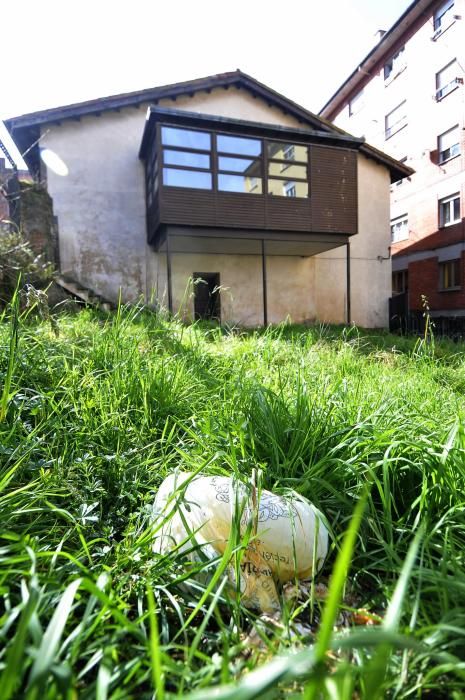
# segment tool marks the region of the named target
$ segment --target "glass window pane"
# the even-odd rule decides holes
[[[454,60],[444,68],[438,72],[436,78],[437,88],[439,89],[450,84],[457,76],[461,74],[460,70],[458,68],[456,60]]]
[[[261,145],[261,141],[256,139],[237,137],[218,135],[217,138],[217,148],[218,152],[255,156],[260,155],[262,150]]]
[[[163,184],[166,186],[184,187],[200,189],[212,189],[212,177],[210,173],[198,171],[181,170],[169,168],[163,168]]]
[[[457,198],[453,200],[454,214],[454,221],[456,221],[460,219],[460,200],[461,199]]]
[[[293,181],[273,179],[268,179],[268,192],[270,195],[291,197],[304,198],[308,198],[308,183],[306,182]]]
[[[459,132],[458,125],[443,134],[439,136],[439,147],[440,151],[450,148],[459,142]]]
[[[171,127],[162,127],[162,145],[184,147],[201,150],[211,150],[211,137],[209,133],[175,128]]]
[[[189,167],[210,169],[210,156],[205,154],[184,152],[182,151],[176,151],[165,149],[163,155],[165,164],[176,165],[181,165]]]
[[[262,186],[262,178],[233,175],[218,174],[218,189],[221,191],[247,193],[262,194],[263,189]]]
[[[250,174],[253,175],[261,175],[261,159],[248,159],[219,156],[219,170],[225,170]]]
[[[450,209],[449,202],[442,204],[443,219],[443,223],[444,225],[450,223]]]
[[[296,178],[307,179],[307,170],[306,166],[295,165],[288,163],[281,163],[269,162],[269,175],[281,176],[284,172],[286,178]]]
[[[308,147],[296,144],[290,144],[279,142],[268,142],[268,154],[270,158],[301,161],[306,162],[308,154]]]

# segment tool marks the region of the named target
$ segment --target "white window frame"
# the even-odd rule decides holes
[[[442,33],[455,21],[455,16],[449,14],[454,7],[454,0],[447,0],[443,3],[435,10],[433,18],[434,34],[434,38],[438,37]]]
[[[353,98],[349,100],[348,106],[349,110],[349,116],[353,116],[359,112],[363,109],[365,105],[364,97],[364,89],[362,88],[357,94],[353,96]]]
[[[436,100],[440,101],[453,91],[458,88],[460,84],[463,84],[463,77],[458,75],[461,69],[456,59],[455,58],[436,73]],[[448,82],[441,86],[441,76],[454,65],[456,66],[456,70],[451,72],[452,78]]]
[[[283,189],[286,197],[296,197],[297,195],[296,185],[295,181],[286,181],[283,185]]]
[[[445,132],[444,132],[438,136],[438,163],[441,164],[446,162],[460,155],[460,134],[459,125],[456,125]],[[442,140],[450,141],[450,142],[454,141],[451,146],[446,147],[442,144]],[[456,131],[456,138],[449,138]]]
[[[461,221],[461,211],[460,194],[461,193],[457,192],[449,196],[441,199],[440,199],[438,203],[439,215],[439,227],[444,228],[459,222]],[[455,207],[454,202],[458,199],[459,201],[459,216],[456,218],[454,218],[454,209]],[[447,210],[449,213],[449,221],[445,222]]]
[[[386,85],[390,84],[406,67],[405,50],[405,46],[403,46],[394,54],[391,57],[384,65],[384,80]],[[390,67],[389,73],[386,76],[387,69]]]
[[[392,110],[385,116],[385,138],[386,140],[392,136],[403,128],[407,125],[407,117],[406,108],[403,110],[400,109],[406,105],[406,99]],[[388,127],[389,117],[395,114],[398,110],[401,116]]]
[[[408,214],[404,214],[391,220],[391,242],[396,243],[401,241],[408,240],[409,236],[408,219]]]

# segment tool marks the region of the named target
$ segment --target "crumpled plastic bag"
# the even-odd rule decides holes
[[[258,489],[252,484],[245,484],[229,477],[196,475],[176,471],[163,481],[154,501],[154,552],[163,555],[178,547],[193,561],[211,560],[223,555],[235,524],[235,532],[245,539],[246,545],[240,560],[240,582],[236,581],[235,567],[231,564],[227,570],[231,592],[240,592],[241,602],[246,606],[269,612],[280,608],[277,584],[297,579],[310,579],[320,570],[328,551],[328,531],[319,512],[310,502],[294,492],[284,496]]]

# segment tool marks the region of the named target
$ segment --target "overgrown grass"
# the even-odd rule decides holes
[[[140,309],[122,309],[110,316],[89,311],[60,319],[58,338],[46,323],[21,322],[11,308],[0,325],[0,599],[0,698],[148,698],[193,697],[244,698],[266,697],[349,698],[465,697],[465,365],[462,346],[441,342],[431,345],[355,329],[279,327],[256,332],[198,326],[186,327]],[[224,596],[222,574],[217,587],[205,590],[178,553],[158,559],[152,553],[151,505],[159,482],[175,468],[249,477],[254,469],[261,469],[264,488],[298,490],[326,514],[335,539],[321,579],[330,583],[326,602],[312,596],[298,604],[283,603],[282,625],[269,627],[252,612]],[[340,623],[340,614],[352,607],[384,620],[381,626],[368,628]],[[263,642],[252,648],[248,635],[255,626]],[[308,634],[296,623],[322,620]]]

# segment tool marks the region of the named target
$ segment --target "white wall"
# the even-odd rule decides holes
[[[221,321],[246,326],[255,326],[263,324],[263,303],[262,260],[260,255],[228,255],[193,253],[172,253],[172,279],[173,311],[185,319],[194,319],[194,296],[191,281],[194,273],[219,273],[221,289]],[[315,320],[314,258],[305,258],[281,256],[266,256],[268,323],[278,323],[288,318],[294,322]],[[158,255],[152,252],[148,262],[148,277],[153,293],[164,307],[168,308],[167,287],[166,255],[162,253]]]

